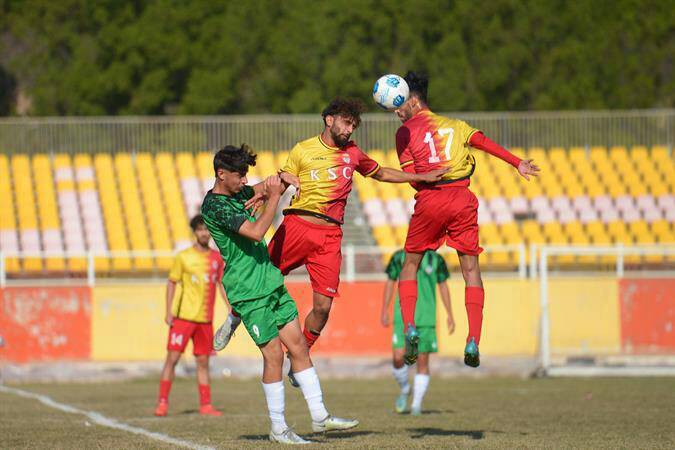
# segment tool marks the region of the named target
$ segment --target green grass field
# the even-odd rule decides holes
[[[394,414],[393,403],[397,390],[393,379],[361,380],[327,380],[323,382],[326,404],[333,415],[357,417],[362,422],[357,429],[340,434],[310,435],[310,418],[300,391],[286,385],[287,421],[300,435],[309,436],[321,445],[339,448],[441,448],[464,447],[535,448],[552,447],[601,448],[675,448],[675,378],[540,379],[492,378],[433,378],[424,405],[426,412],[420,417]],[[258,380],[217,379],[213,383],[214,405],[226,412],[221,418],[203,418],[197,414],[197,388],[191,379],[176,380],[171,395],[171,407],[168,418],[156,418],[152,415],[157,389],[156,379],[144,379],[124,382],[65,384],[26,384],[13,386],[20,389],[50,396],[54,400],[83,410],[94,411],[127,424],[206,446],[221,448],[262,448],[275,446],[266,441],[269,426],[262,389]],[[0,392],[0,448],[175,448],[171,445],[144,437],[90,423],[86,416],[58,411],[35,400]]]

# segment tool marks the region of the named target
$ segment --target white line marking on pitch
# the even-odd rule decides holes
[[[97,412],[81,410],[70,405],[59,403],[47,396],[2,385],[0,385],[0,391],[17,395],[26,398],[36,399],[46,405],[64,412],[74,414],[80,414],[87,417],[93,422],[103,426],[121,430],[140,435],[156,440],[178,446],[196,450],[214,450],[214,448],[202,445],[189,441],[178,439],[162,433],[152,432],[142,428],[132,426],[107,417]]]

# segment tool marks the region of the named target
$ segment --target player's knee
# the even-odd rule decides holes
[[[209,360],[208,355],[200,355],[195,358],[197,366],[201,368],[208,368],[209,362]]]
[[[319,301],[315,301],[313,305],[313,310],[316,315],[323,319],[327,319],[330,313],[332,305],[332,299],[328,298],[328,300],[323,299]]]

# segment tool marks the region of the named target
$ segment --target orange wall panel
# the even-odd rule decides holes
[[[340,296],[334,299],[329,320],[320,337],[312,349],[312,354],[321,355],[389,355],[391,351],[391,328],[385,328],[380,325],[380,314],[382,302],[383,282],[361,282],[355,283],[341,282],[339,290]],[[298,307],[300,320],[302,325],[307,314],[312,308],[312,291],[310,283],[298,283],[286,282],[289,292],[296,302]]]
[[[619,296],[621,312],[621,341],[623,350],[628,353],[675,353],[675,347],[675,295],[675,279],[622,279],[619,284]]]
[[[4,340],[4,345],[0,347],[0,359],[15,362],[45,361],[54,360],[81,360],[90,358],[91,338],[91,290],[87,287],[11,287],[0,290],[0,333]]]

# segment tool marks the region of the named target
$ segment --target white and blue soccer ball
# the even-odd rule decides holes
[[[375,83],[373,90],[373,98],[378,105],[382,108],[390,111],[398,108],[409,98],[409,87],[405,80],[401,77],[395,74],[388,74],[379,78]]]

